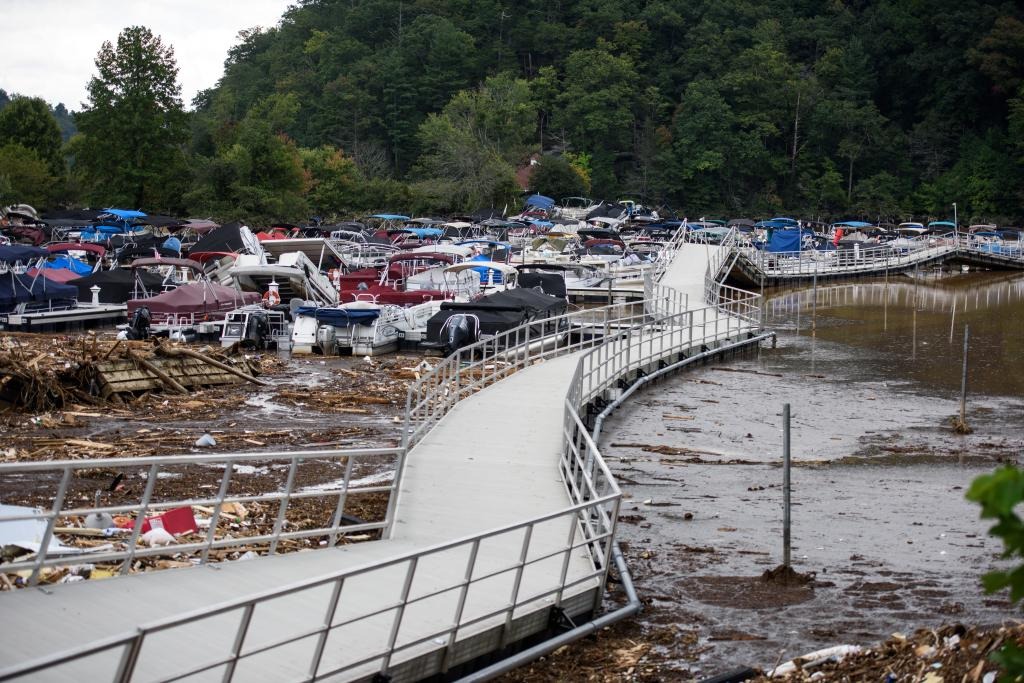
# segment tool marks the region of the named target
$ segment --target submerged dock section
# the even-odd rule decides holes
[[[695,360],[761,342],[759,296],[721,285],[720,274],[729,263],[730,247],[689,243],[681,230],[654,279],[648,281],[643,304],[623,303],[561,315],[542,328],[525,325],[459,350],[436,365],[410,388],[402,445],[383,454],[397,456],[380,540],[344,544],[346,534],[366,526],[343,526],[345,498],[356,491],[349,470],[329,493],[337,496],[337,511],[323,550],[56,586],[12,591],[0,596],[0,610],[21,625],[0,643],[0,680],[370,680],[409,681],[486,669],[476,676],[491,676],[543,651],[536,649],[500,664],[525,640],[561,635],[553,644],[586,634],[585,623],[600,614],[608,570],[616,562],[628,582],[628,571],[614,545],[621,493],[592,436],[595,425],[636,387]],[[291,458],[286,490],[270,494],[284,501],[295,494],[294,471],[317,452],[298,454],[266,453],[266,460]],[[47,525],[47,541],[64,510],[81,504],[64,501],[65,486],[36,520]],[[147,486],[136,503],[116,511],[143,516],[152,503],[153,484]],[[34,572],[74,560],[43,552],[26,567]],[[232,503],[229,465],[212,508]],[[76,463],[36,463],[68,481]],[[582,325],[605,330],[603,335],[573,336],[569,331]],[[129,562],[138,550],[113,548],[111,557]],[[639,607],[634,601],[599,623],[626,616]],[[0,466],[0,476],[10,476],[18,466]],[[152,483],[161,465],[151,457]],[[274,536],[289,536],[278,524]]]
[[[997,243],[985,238],[966,233],[955,233],[948,236],[905,239],[879,244],[866,243],[852,248],[822,251],[813,249],[793,252],[770,252],[735,242],[729,247],[733,256],[726,275],[743,286],[776,286],[815,279],[822,280],[880,276],[949,263],[971,268],[998,270],[1024,270],[1024,251],[1019,242]]]

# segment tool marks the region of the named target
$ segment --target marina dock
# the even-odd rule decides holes
[[[491,341],[464,348],[438,365],[411,389],[406,419],[407,441],[383,539],[302,553],[10,592],[0,597],[3,614],[24,624],[0,644],[3,664],[0,680],[231,680],[368,680],[378,674],[397,682],[468,670],[527,637],[548,633],[557,623],[580,623],[599,611],[612,551],[621,494],[589,433],[595,416],[635,381],[685,365],[692,358],[759,343],[759,297],[733,292],[709,307],[703,299],[708,291],[723,295],[723,287],[707,278],[720,269],[724,250],[713,245],[680,243],[659,284],[649,283],[646,310],[628,312],[625,304],[589,311],[618,326],[609,338],[553,343],[536,352],[538,339],[518,327],[501,345]]]

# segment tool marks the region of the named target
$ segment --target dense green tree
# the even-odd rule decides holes
[[[187,195],[187,202],[198,211],[228,219],[245,219],[258,222],[271,222],[276,220],[297,221],[308,217],[309,206],[305,196],[308,181],[299,148],[293,140],[283,132],[293,121],[300,107],[295,95],[271,95],[258,103],[247,115],[219,139],[214,157],[201,160],[194,187]]]
[[[33,150],[19,144],[10,142],[0,146],[0,204],[26,203],[38,208],[46,206],[53,200],[57,184],[57,178],[52,174],[48,164]]]
[[[488,80],[476,90],[458,92],[439,114],[430,114],[419,130],[419,141],[423,152],[417,164],[417,174],[428,179],[427,184],[418,186],[421,203],[435,210],[470,210],[483,206],[495,206],[507,204],[516,192],[513,162],[526,150],[537,114],[526,83],[501,74]]]
[[[537,164],[532,167],[530,177],[530,188],[534,191],[558,199],[565,197],[586,195],[586,185],[584,177],[565,157],[547,155],[541,158]]]
[[[44,99],[15,96],[13,100],[0,111],[0,145],[16,144],[33,151],[39,159],[45,162],[51,175],[59,177],[64,175],[65,169],[60,128]]]
[[[339,216],[349,215],[360,207],[360,187],[362,180],[359,170],[354,161],[336,148],[326,145],[313,149],[300,149],[299,154],[306,177],[306,197],[311,211],[320,216]]]
[[[88,84],[88,106],[75,117],[80,132],[68,143],[75,158],[75,170],[84,186],[89,200],[96,203],[165,210],[180,208],[180,194],[183,187],[184,146],[188,133],[181,99],[173,48],[166,45],[146,27],[135,26],[122,30],[115,44],[104,42],[95,60],[97,73]]]

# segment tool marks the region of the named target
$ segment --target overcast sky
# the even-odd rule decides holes
[[[4,35],[0,42],[0,87],[8,92],[43,97],[53,106],[62,101],[69,110],[79,110],[86,99],[86,85],[95,72],[94,59],[104,40],[115,43],[120,30],[131,25],[145,25],[175,49],[183,101],[188,109],[194,95],[200,90],[214,86],[222,74],[224,60],[239,31],[256,26],[271,27],[277,25],[283,12],[295,0],[0,0],[0,15],[3,19]]]

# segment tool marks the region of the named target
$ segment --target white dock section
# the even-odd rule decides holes
[[[365,679],[384,669],[396,680],[414,680],[495,650],[523,636],[543,630],[550,607],[557,603],[570,616],[590,612],[597,600],[604,568],[598,569],[583,543],[583,532],[558,466],[564,450],[566,396],[584,351],[538,361],[458,402],[408,453],[390,538],[330,549],[6,593],[0,597],[0,615],[11,625],[0,642],[0,670],[49,657],[75,646],[131,635],[140,627],[195,614],[162,630],[152,628],[132,661],[123,644],[27,675],[24,680],[219,680],[270,681],[310,680],[345,669],[335,680]],[[685,348],[684,335],[703,337],[729,315],[710,309],[696,329],[693,315],[666,347],[664,331],[628,336],[602,348],[605,358],[615,354],[656,360]],[[683,244],[661,282],[686,294],[690,310],[704,306],[704,276],[719,247]],[[584,365],[593,373],[609,365],[593,355]],[[342,574],[346,578],[306,587],[310,579]],[[296,589],[260,602],[252,599],[292,586]],[[723,325],[722,339],[740,331],[740,324]],[[234,655],[235,661],[199,671],[205,665]],[[135,669],[127,677],[118,667],[130,659]]]
[[[722,255],[723,247],[706,244],[683,243],[679,246],[673,259],[662,277],[661,284],[675,290],[680,293],[688,295],[689,308],[697,308],[704,305],[705,277],[709,263],[717,262]]]

